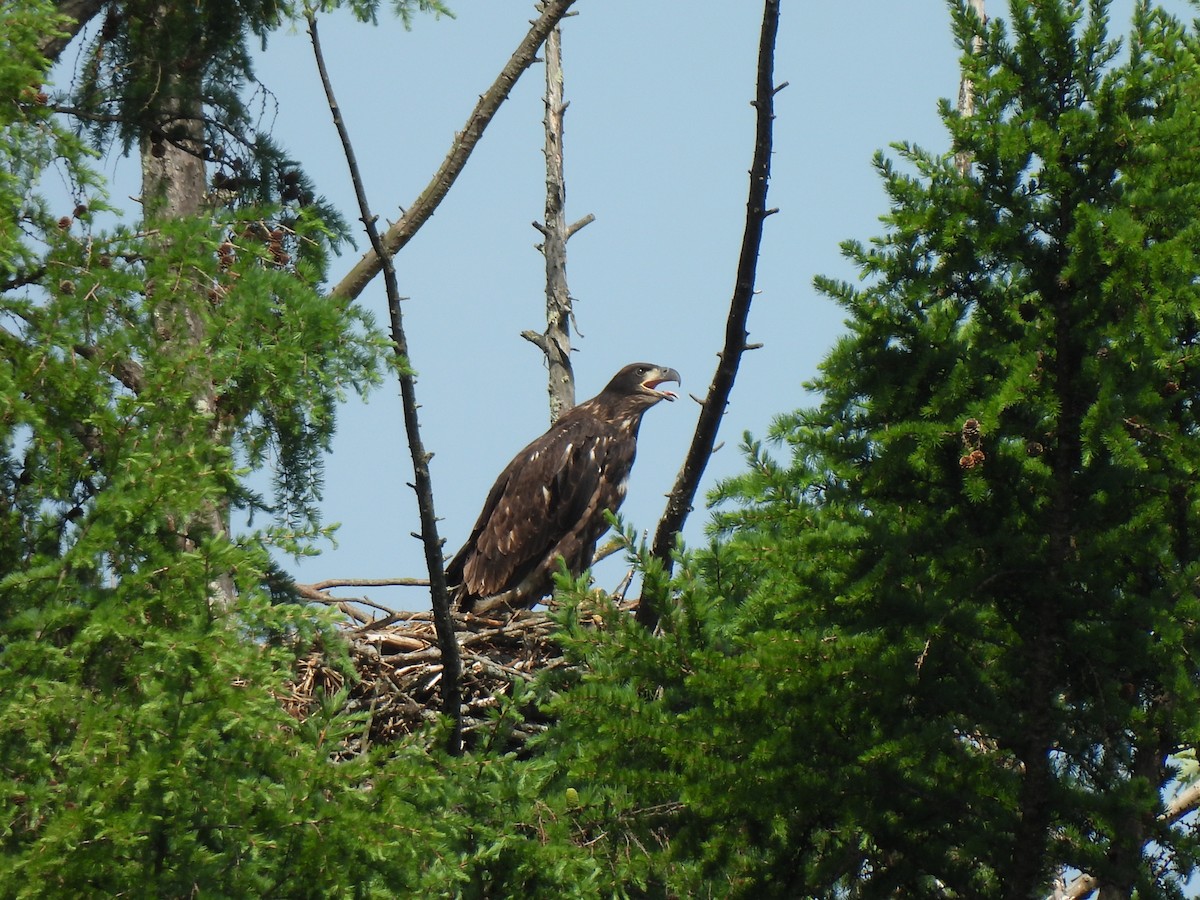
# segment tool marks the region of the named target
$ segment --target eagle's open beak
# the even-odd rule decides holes
[[[665,382],[673,382],[677,384],[682,384],[679,374],[674,368],[656,368],[650,377],[642,382],[642,386],[662,398],[672,402],[677,399],[677,395],[670,391],[656,391],[658,385]]]

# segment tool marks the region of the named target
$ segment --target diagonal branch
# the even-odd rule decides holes
[[[548,0],[543,10],[491,86],[479,99],[462,130],[457,134],[449,152],[430,182],[399,220],[390,226],[380,238],[385,253],[394,254],[403,248],[435,211],[462,170],[486,128],[522,73],[535,61],[537,52],[549,33],[567,13],[576,0]],[[373,247],[329,293],[332,298],[347,302],[357,297],[382,269],[381,252]]]
[[[376,219],[371,213],[351,142],[335,98],[322,53],[315,15],[309,11],[307,18],[312,45],[322,83],[333,119],[343,146],[365,229],[384,275],[393,344],[399,363],[399,375],[406,432],[414,470],[414,489],[417,495],[422,540],[430,581],[433,617],[442,659],[441,699],[443,712],[452,722],[447,751],[455,756],[462,753],[461,658],[450,610],[450,602],[444,570],[444,564],[433,501],[432,483],[428,463],[432,455],[425,451],[420,435],[414,377],[409,361],[409,355],[400,306],[400,297],[391,253],[383,243],[376,227]]]
[[[743,352],[751,347],[748,343],[747,320],[755,288],[756,269],[765,219],[777,210],[766,208],[773,138],[773,96],[787,84],[773,84],[773,66],[781,0],[765,0],[758,55],[756,99],[752,103],[756,110],[756,139],[751,169],[746,219],[734,290],[727,320],[724,348],[719,354],[719,362],[703,404],[693,439],[654,535],[651,551],[669,573],[672,565],[671,555],[676,539],[691,509],[700,480],[714,447],[720,423],[729,399]],[[638,620],[651,629],[657,624],[658,614],[644,598],[638,609]]]
[[[62,33],[53,33],[42,38],[39,42],[39,51],[51,62],[57,61],[62,52],[70,42],[88,23],[96,15],[105,7],[107,0],[58,0],[56,12],[66,17],[68,21],[64,22]]]

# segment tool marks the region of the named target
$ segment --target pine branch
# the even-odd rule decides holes
[[[391,225],[381,237],[382,246],[387,253],[394,254],[405,246],[435,211],[464,167],[486,128],[522,73],[535,61],[538,49],[551,31],[566,14],[576,0],[550,0],[487,91],[481,96],[462,130],[457,134],[449,152],[430,182],[397,222]],[[357,297],[382,269],[381,254],[372,247],[330,293],[331,298],[345,302]]]
[[[425,451],[420,435],[414,379],[409,363],[409,355],[400,306],[400,299],[391,250],[386,247],[376,227],[376,219],[371,213],[355,154],[335,97],[322,52],[315,15],[309,11],[307,19],[314,54],[329,107],[341,141],[350,172],[363,223],[384,277],[394,349],[400,363],[400,382],[406,433],[412,460],[421,527],[421,537],[430,579],[432,609],[443,665],[440,692],[443,712],[452,722],[447,751],[452,755],[461,754],[463,745],[463,728],[461,702],[461,659],[453,622],[433,499],[432,483],[428,465],[431,455]]]
[[[1173,825],[1186,816],[1200,808],[1200,782],[1195,782],[1174,797],[1158,817],[1160,824]],[[1100,880],[1087,873],[1082,873],[1055,895],[1054,900],[1083,900],[1100,887]]]
[[[742,355],[748,349],[746,324],[755,289],[756,268],[765,219],[777,210],[766,208],[773,138],[773,96],[787,84],[775,86],[773,80],[774,57],[779,17],[780,0],[765,0],[758,55],[756,99],[752,103],[756,110],[756,136],[750,180],[745,227],[733,295],[727,320],[725,341],[714,376],[704,401],[691,444],[654,535],[651,551],[669,574],[672,564],[671,555],[677,536],[690,512],[699,483],[715,444],[719,426],[729,399]],[[657,624],[657,614],[644,599],[637,612],[639,622],[651,628]]]

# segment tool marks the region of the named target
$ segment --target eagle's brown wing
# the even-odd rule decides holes
[[[521,451],[499,476],[467,541],[447,568],[448,583],[455,585],[460,607],[471,609],[474,600],[520,589],[508,605],[531,605],[547,593],[561,557],[572,572],[580,572],[589,564],[596,541],[607,527],[604,511],[620,506],[636,443],[617,428],[592,416],[583,405],[566,413],[552,429]]]

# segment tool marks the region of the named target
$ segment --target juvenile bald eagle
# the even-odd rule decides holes
[[[530,607],[551,592],[553,576],[562,558],[571,574],[578,575],[590,565],[597,541],[608,528],[605,511],[616,512],[625,497],[628,477],[635,457],[638,432],[643,413],[661,400],[676,400],[674,392],[656,390],[660,383],[681,381],[675,369],[636,362],[621,369],[597,396],[565,412],[547,432],[527,446],[508,464],[494,484],[467,541],[447,567],[447,580],[460,610],[482,612],[503,606],[515,609]]]

